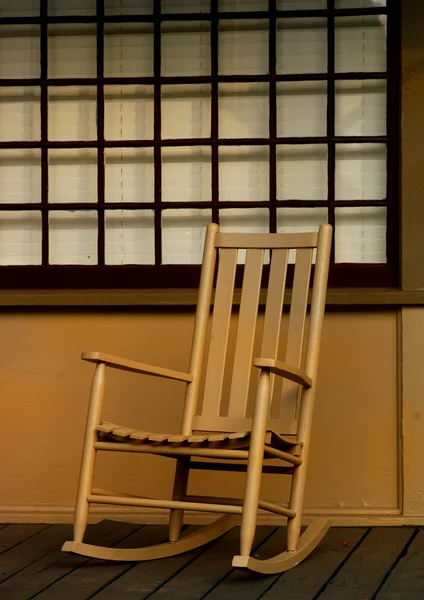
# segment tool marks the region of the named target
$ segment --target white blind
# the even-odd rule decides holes
[[[386,149],[384,144],[336,144],[335,200],[383,200],[386,195]],[[251,139],[269,137],[269,83],[219,83],[218,90],[219,138]],[[278,200],[327,200],[327,144],[282,144],[277,147],[277,196]],[[386,135],[386,85],[384,80],[337,81],[335,92],[335,134],[341,136]],[[337,17],[335,35],[335,69],[337,73],[386,70],[386,17],[375,15],[361,17]],[[219,75],[259,75],[268,73],[269,47],[268,19],[222,19],[219,24],[218,63]],[[277,19],[277,74],[325,73],[327,69],[327,19],[315,17]],[[269,152],[266,146],[242,144],[219,147],[219,201],[260,201],[269,199]],[[195,202],[211,200],[211,150],[209,146],[162,147],[161,197],[164,202]],[[336,262],[385,262],[386,209],[382,207],[341,207],[336,207]],[[277,87],[277,136],[282,137],[326,136],[327,130],[327,82],[278,82]],[[211,45],[209,21],[162,22],[161,37],[161,76],[207,76],[211,74]],[[106,85],[105,90],[105,140],[152,140],[154,128],[154,94],[152,85]],[[207,138],[211,133],[211,84],[162,85],[161,100],[162,139]],[[49,140],[78,142],[97,139],[97,92],[95,86],[50,86],[48,100]],[[154,264],[154,211],[121,209],[105,212],[105,258],[107,264]],[[117,148],[105,150],[105,202],[154,202],[153,148]],[[105,24],[104,49],[104,72],[106,77],[153,76],[153,24]],[[49,149],[49,202],[97,202],[97,155],[95,149]],[[52,211],[49,218],[51,264],[97,264],[97,215],[94,210]],[[49,24],[48,75],[54,77],[96,77],[96,30],[93,24]],[[162,252],[164,264],[200,263],[204,228],[211,218],[210,207],[162,210]],[[38,86],[0,87],[0,141],[32,141],[40,139],[40,94]],[[0,264],[39,264],[41,259],[41,219],[38,211],[0,212]],[[0,203],[40,202],[40,150],[0,150]],[[0,78],[40,77],[40,29],[38,25],[2,26],[0,40]],[[270,225],[267,208],[233,208],[219,212],[223,230],[266,231]],[[326,207],[292,208],[277,208],[278,231],[309,230],[328,220]],[[94,15],[96,9],[94,0],[49,0],[49,15]],[[105,0],[106,15],[153,14],[153,1]],[[162,13],[210,12],[209,0],[161,1]],[[39,1],[1,2],[0,16],[33,16],[39,14]],[[219,11],[268,10],[267,0],[219,0]],[[327,8],[324,0],[277,0],[278,10]],[[382,0],[336,0],[336,8],[364,7],[386,5]]]

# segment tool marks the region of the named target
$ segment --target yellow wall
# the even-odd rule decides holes
[[[0,494],[3,519],[69,519],[74,499],[92,366],[79,360],[81,349],[100,350],[178,369],[187,369],[194,312],[141,312],[128,313],[0,314],[1,345],[0,350],[0,406],[2,429],[0,440],[1,471]],[[325,319],[320,378],[306,506],[338,513],[369,507],[384,515],[397,507],[397,338],[396,311],[348,313],[328,312]],[[178,431],[182,405],[183,384],[109,370],[106,409],[107,418],[149,430]],[[173,462],[158,457],[102,455],[99,461],[98,486],[151,494],[169,494]],[[192,490],[204,493],[218,484],[218,494],[241,494],[243,475],[232,475],[220,480],[217,475],[194,473]],[[269,475],[264,493],[271,499],[283,501],[284,483]],[[110,411],[114,400],[116,408]]]

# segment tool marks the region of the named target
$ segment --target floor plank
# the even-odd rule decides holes
[[[204,597],[209,592],[233,570],[231,564],[233,555],[239,552],[240,538],[240,531],[238,527],[229,532],[189,564],[170,580],[149,597],[149,600],[198,600]],[[257,529],[254,544],[255,550],[276,528],[264,526]]]
[[[93,595],[118,576],[123,572],[131,567],[131,563],[115,562],[95,560],[89,560],[77,569],[72,571],[39,593],[36,597],[39,600],[55,600],[64,598],[72,598],[72,600],[85,600]],[[124,539],[121,532],[119,541],[107,545],[118,547],[137,547],[140,543],[141,531],[144,527],[127,525]]]
[[[58,526],[49,526],[42,530],[25,541],[25,543],[20,543],[7,551],[2,555],[0,563],[0,583],[55,549],[60,547],[61,543],[71,535],[72,527],[69,525],[60,525]]]
[[[405,553],[390,573],[376,597],[376,600],[422,600],[424,597],[424,530],[419,531]]]
[[[44,529],[48,527],[48,525],[42,524],[10,524],[0,530],[0,554],[1,554],[24,542]]]
[[[403,528],[377,527],[371,531],[350,557],[348,561],[330,582],[320,596],[319,600],[361,600],[372,597],[377,591],[389,571],[413,535],[415,528]]]
[[[0,600],[27,600],[34,597],[63,579],[70,573],[75,572],[88,562],[88,558],[63,553],[60,549],[64,538],[55,549],[27,567],[0,585]],[[87,526],[86,542],[101,545],[113,545],[140,528],[140,525],[113,522],[105,520],[98,524]]]
[[[238,553],[240,529],[236,528],[209,545],[169,559],[137,563],[123,563],[99,561],[62,553],[60,549],[64,540],[70,538],[71,526],[63,525],[0,524],[0,600],[159,600],[280,600],[284,598],[295,600],[415,600],[424,598],[424,530],[409,527],[331,528],[317,549],[300,565],[281,575],[265,577],[231,568],[232,555]],[[145,526],[108,521],[87,528],[86,541],[104,546],[136,547],[164,542],[167,538],[167,526]],[[285,545],[285,528],[259,527],[255,540],[253,553],[264,559],[281,552]],[[186,531],[196,530],[193,525]]]
[[[143,600],[163,585],[192,561],[206,551],[207,548],[203,547],[179,555],[165,559],[137,563],[129,570],[113,581],[105,588],[93,597],[93,600],[115,600],[119,599],[130,600]],[[152,535],[148,541],[152,544],[156,543],[160,543],[167,540],[168,527],[162,528],[155,526],[156,536]],[[192,527],[188,527],[187,534],[198,528]]]
[[[264,577],[237,569],[233,569],[220,583],[205,596],[205,600],[255,600],[263,594],[277,578],[279,576],[272,576]],[[255,557],[264,559],[269,558],[283,551],[286,546],[286,527],[280,527],[254,551]]]
[[[280,600],[285,597],[291,600],[311,600],[315,597],[344,561],[347,560],[367,532],[367,528],[331,528],[320,544],[309,557],[297,566],[279,576],[277,580],[263,596],[263,600]]]

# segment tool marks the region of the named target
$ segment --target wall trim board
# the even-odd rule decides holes
[[[197,290],[171,289],[157,290],[56,290],[46,291],[38,290],[16,291],[8,290],[0,291],[0,307],[5,309],[58,308],[62,309],[95,308],[129,308],[148,307],[159,308],[195,307],[197,300]],[[338,307],[375,307],[424,306],[424,290],[405,290],[385,288],[359,288],[355,289],[329,289],[327,296],[327,305]],[[290,304],[290,291],[285,296],[285,303]],[[237,304],[237,291],[235,300]]]
[[[411,516],[401,514],[398,508],[386,507],[378,507],[376,508],[354,508],[350,509],[324,508],[309,508],[304,511],[304,521],[307,525],[314,517],[325,517],[329,518],[333,526],[387,526],[424,525],[424,514]],[[0,523],[73,523],[74,505],[55,506],[49,505],[0,505]],[[167,524],[167,511],[161,510],[154,511],[150,509],[138,510],[122,507],[104,506],[106,507],[96,506],[91,509],[89,522],[95,523],[104,519],[151,524]],[[191,524],[205,524],[213,521],[214,517],[205,513],[193,512],[187,514],[187,522]],[[258,513],[258,524],[282,525],[286,520],[276,515],[269,515],[265,513]]]

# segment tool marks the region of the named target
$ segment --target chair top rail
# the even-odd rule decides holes
[[[311,233],[266,233],[262,234],[254,233],[249,234],[239,233],[218,233],[215,237],[215,248],[221,248],[254,249],[278,249],[316,248],[318,240],[318,233],[313,232]]]

